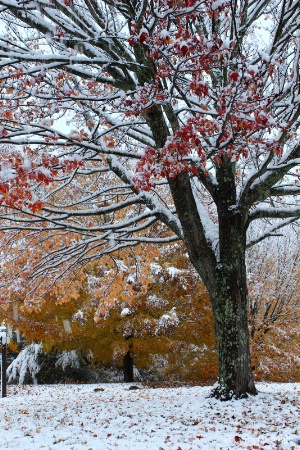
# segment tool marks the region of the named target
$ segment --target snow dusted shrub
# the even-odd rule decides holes
[[[67,370],[68,369],[79,369],[80,367],[80,363],[76,350],[71,350],[73,351],[63,351],[59,356],[55,364],[55,367],[61,367],[63,371]]]
[[[49,384],[63,382],[87,382],[85,381],[95,382],[99,379],[94,372],[82,366],[76,350],[68,351],[64,351],[57,353],[55,351],[43,352],[43,347],[42,343],[32,343],[24,348],[10,365],[7,370],[8,383],[27,384]]]
[[[21,385],[30,382],[32,378],[32,380],[35,385],[38,382],[36,377],[40,370],[40,355],[42,347],[42,344],[32,343],[21,351],[17,357],[9,366],[7,370],[8,379],[8,383],[17,383]]]

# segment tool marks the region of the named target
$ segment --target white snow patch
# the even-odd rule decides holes
[[[120,317],[124,317],[130,314],[131,312],[129,308],[128,307],[124,307],[126,308],[123,308],[120,315],[122,316]]]
[[[168,305],[168,301],[154,294],[147,296],[146,305],[146,307],[149,308],[158,307],[156,308],[161,308],[167,305]]]
[[[72,319],[73,322],[77,322],[75,321],[81,322],[86,320],[84,316],[84,314],[82,310],[78,310],[77,312],[73,314]]]
[[[157,323],[157,332],[158,332],[163,329],[166,329],[178,326],[180,322],[176,312],[176,308],[174,306],[169,312],[165,314],[160,317]]]
[[[175,267],[169,267],[168,266],[167,271],[171,276],[173,278],[178,275],[182,273],[183,271]]]
[[[126,450],[157,450],[161,448],[165,450],[202,450],[262,448],[288,450],[297,446],[300,431],[298,410],[300,391],[300,383],[258,383],[259,395],[245,399],[222,402],[208,397],[212,387],[186,387],[149,389],[139,385],[140,389],[129,391],[126,383],[110,383],[98,385],[8,386],[8,396],[0,401],[1,448],[6,450],[27,449],[41,449],[81,450],[94,449],[109,450],[113,449]],[[94,392],[95,387],[102,387],[102,391]]]

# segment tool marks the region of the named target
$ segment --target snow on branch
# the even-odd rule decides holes
[[[41,232],[41,239],[57,239],[58,244],[31,268],[30,278],[53,270],[56,278],[60,267],[70,268],[119,249],[146,243],[168,243],[182,238],[192,256],[194,241],[200,245],[193,257],[215,267],[223,253],[220,241],[220,223],[234,223],[238,216],[246,231],[250,222],[260,218],[278,219],[283,225],[298,217],[297,196],[299,192],[299,102],[300,22],[298,1],[268,0],[245,2],[186,0],[139,1],[134,9],[130,3],[105,0],[54,1],[50,3],[39,0],[24,2],[0,0],[0,15],[4,25],[0,32],[0,78],[2,93],[0,104],[0,204],[1,230],[20,231],[20,247]],[[224,222],[219,217],[228,214]]]

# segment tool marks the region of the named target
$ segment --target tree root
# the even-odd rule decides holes
[[[221,401],[227,401],[234,400],[245,399],[249,397],[249,395],[256,395],[258,391],[252,392],[241,392],[239,393],[229,389],[224,386],[217,384],[210,393],[209,398],[215,398]]]

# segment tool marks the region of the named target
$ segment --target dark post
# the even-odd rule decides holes
[[[2,398],[6,397],[6,337],[7,339],[6,331],[6,327],[4,322],[0,327],[0,336],[1,350],[2,348],[1,354],[2,358],[1,359],[1,390]]]
[[[123,366],[124,378],[124,382],[134,382],[133,359],[130,351],[128,351],[124,357],[123,360]]]
[[[2,355],[1,374],[1,386],[2,398],[6,397],[6,364],[6,341],[3,345],[2,343]]]

